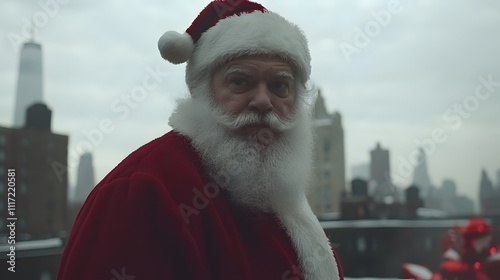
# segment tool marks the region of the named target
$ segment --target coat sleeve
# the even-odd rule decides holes
[[[97,186],[89,196],[78,215],[62,257],[57,280],[69,280],[90,279],[94,280],[171,279],[206,279],[206,266],[203,261],[202,249],[197,246],[193,236],[186,225],[177,205],[165,185],[152,176],[144,173],[135,173],[129,178],[116,179],[109,183]]]

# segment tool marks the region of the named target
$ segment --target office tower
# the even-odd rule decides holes
[[[500,192],[494,188],[492,181],[490,180],[486,170],[482,169],[479,190],[480,208],[481,214],[489,214],[500,213]]]
[[[444,179],[441,187],[438,193],[440,194],[441,198],[441,202],[439,209],[443,210],[450,215],[456,215],[459,209],[465,206],[457,205],[458,198],[456,185],[454,181],[450,179]]]
[[[42,69],[42,56],[41,45],[32,41],[30,41],[23,44],[20,57],[19,72],[15,102],[14,112],[13,127],[22,127],[25,123],[25,116],[27,108],[37,102],[42,102],[43,94]]]
[[[338,112],[331,114],[327,113],[323,98],[319,92],[314,111],[314,130],[316,138],[314,150],[314,166],[311,190],[308,197],[312,208],[316,215],[320,215],[326,213],[339,212],[341,197],[345,189],[345,168],[344,139],[341,116]]]
[[[389,150],[385,149],[381,147],[380,143],[377,143],[375,149],[370,152],[370,179],[374,187],[374,191],[373,196],[377,201],[382,200],[386,197],[390,196],[393,197],[397,195],[391,181],[390,174],[390,161]]]
[[[413,179],[413,185],[416,185],[420,189],[420,193],[424,200],[430,196],[433,196],[434,188],[431,182],[430,176],[429,176],[427,164],[426,155],[423,149],[420,149],[420,151],[418,163],[414,170]]]
[[[92,153],[88,152],[81,155],[78,167],[77,180],[74,202],[79,204],[83,204],[89,194],[95,185],[94,172],[92,160]]]

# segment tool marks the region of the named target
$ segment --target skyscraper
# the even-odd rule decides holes
[[[424,150],[420,148],[419,152],[420,151],[418,163],[414,170],[413,179],[413,184],[420,188],[420,192],[422,197],[426,198],[431,194],[434,189],[428,171],[426,156]]]
[[[332,212],[339,212],[340,208],[341,196],[345,189],[345,166],[344,143],[344,138],[341,115],[337,112],[330,114],[327,111],[320,92],[316,101],[314,112],[314,129],[315,135],[314,166],[311,190],[308,197],[311,207],[316,215]]]
[[[498,202],[500,201],[500,191],[495,188],[492,182],[489,178],[484,168],[481,173],[480,185],[479,192],[480,205],[481,213],[484,214],[500,213],[500,206]]]
[[[87,197],[89,195],[95,184],[93,164],[92,161],[92,153],[88,152],[81,155],[79,163],[77,177],[77,181],[74,200],[75,203],[83,204]]]
[[[19,73],[17,87],[17,92],[15,100],[15,106],[13,122],[13,127],[22,127],[25,123],[25,116],[27,108],[33,104],[38,102],[42,102],[43,94],[42,71],[42,56],[41,45],[32,41],[24,43],[21,51],[19,69]]]
[[[392,182],[390,176],[390,160],[389,151],[381,147],[380,143],[377,143],[375,149],[370,152],[370,179],[373,183],[375,185],[374,194],[373,194],[376,200],[381,200],[388,196],[392,196],[396,195],[393,188]]]
[[[74,190],[74,195],[70,198],[68,206],[68,218],[67,222],[69,231],[73,225],[74,221],[86,199],[92,190],[95,185],[94,171],[92,158],[92,154],[88,152],[81,155],[78,167],[77,176],[77,181],[76,186]]]

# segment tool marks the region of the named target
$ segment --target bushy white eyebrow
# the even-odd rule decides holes
[[[250,76],[252,73],[251,71],[247,69],[242,67],[234,66],[235,67],[230,67],[224,74],[224,79],[226,79],[229,75],[236,74],[241,74]],[[284,71],[279,71],[273,74],[274,77],[281,78],[285,78],[289,79],[293,81],[295,80],[295,78],[291,72],[286,70]]]
[[[280,78],[287,78],[293,81],[295,80],[295,79],[292,73],[288,71],[280,71],[276,73],[275,72],[274,76]]]
[[[234,67],[230,67],[224,74],[224,79],[226,79],[229,75],[236,74],[251,75],[251,71],[250,71],[247,69],[240,67],[236,67],[236,66]]]

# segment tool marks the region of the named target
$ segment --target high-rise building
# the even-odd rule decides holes
[[[382,200],[386,197],[395,195],[393,188],[392,182],[390,176],[390,160],[389,151],[381,147],[380,143],[377,143],[375,149],[370,152],[370,179],[374,187],[374,192],[373,194],[376,200]]]
[[[80,156],[77,174],[77,181],[76,186],[74,192],[74,196],[69,200],[67,221],[68,225],[68,228],[71,228],[78,214],[86,199],[92,190],[95,185],[94,170],[92,160],[92,155],[89,151]]]
[[[51,112],[45,104],[37,103],[28,108],[25,127],[19,128],[12,128],[0,127],[0,217],[6,217],[8,212],[6,183],[9,169],[14,169],[16,186],[15,191],[15,209],[14,216],[17,217],[16,237],[19,241],[24,239],[41,238],[58,235],[66,230],[67,190],[67,173],[61,167],[67,166],[67,158],[68,136],[52,133],[50,128],[51,118]],[[0,228],[4,228],[5,219],[0,219]],[[5,232],[0,238],[5,237]]]
[[[345,189],[345,168],[344,139],[341,115],[337,112],[329,114],[326,109],[323,98],[319,92],[314,109],[314,130],[316,138],[314,153],[314,166],[311,190],[308,197],[311,207],[316,215],[320,215],[326,213],[339,212],[340,208],[341,197]]]
[[[500,213],[500,203],[499,205],[500,197],[500,190],[495,188],[492,182],[489,178],[487,172],[483,169],[481,173],[479,192],[480,205],[481,213],[484,214]]]
[[[94,170],[92,160],[92,153],[88,152],[81,155],[78,167],[77,180],[74,201],[76,203],[83,204],[89,194],[95,185]]]
[[[435,206],[439,209],[444,211],[450,215],[456,214],[458,205],[456,205],[457,197],[457,189],[456,185],[454,181],[450,179],[444,179],[441,187],[437,193],[439,195],[439,199],[440,203]]]
[[[426,155],[424,150],[420,148],[419,152],[420,151],[418,163],[414,170],[413,177],[413,185],[416,185],[420,190],[421,195],[425,200],[430,197],[434,195],[433,193],[435,189],[432,184],[428,171]]]
[[[42,63],[42,54],[41,45],[32,41],[24,43],[21,51],[19,68],[19,72],[15,102],[13,123],[13,127],[22,127],[25,123],[25,116],[27,108],[35,103],[43,101]]]

